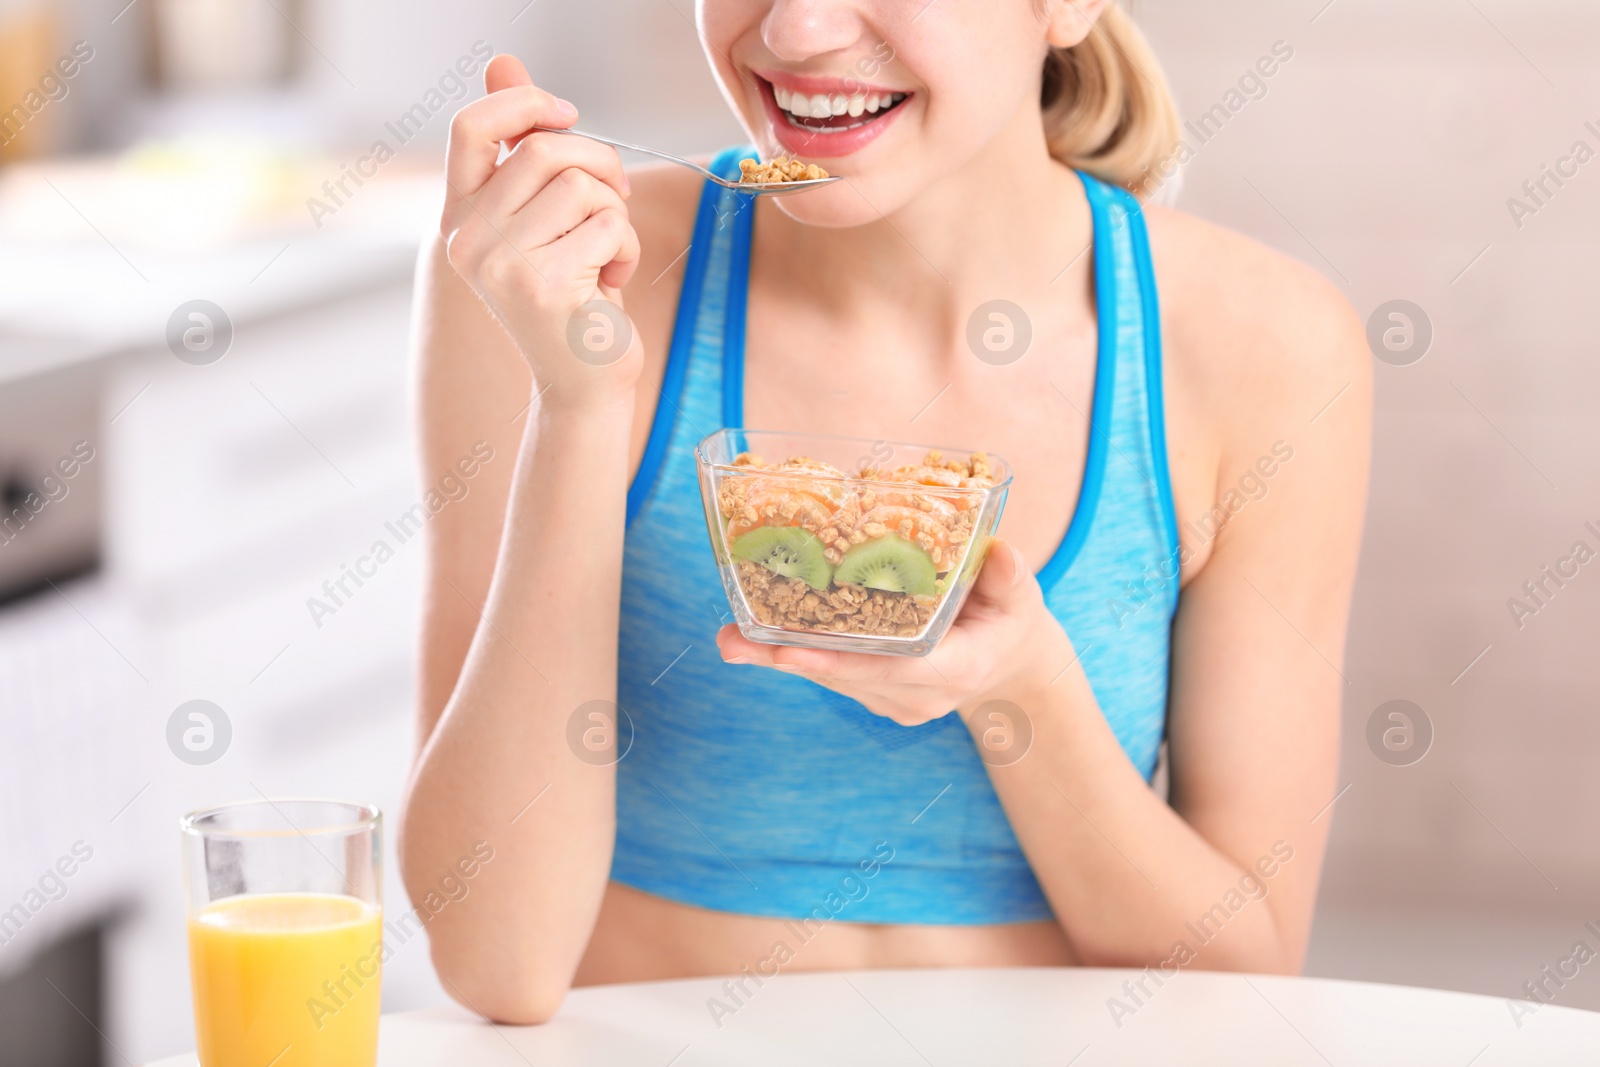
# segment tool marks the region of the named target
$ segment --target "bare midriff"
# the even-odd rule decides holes
[[[981,967],[1074,965],[1079,961],[1060,926],[1048,921],[986,926],[919,926],[852,923],[839,920],[802,925],[799,920],[730,914],[702,909],[657,897],[613,882],[607,888],[596,927],[575,979],[575,986],[738,973],[746,968],[770,977],[775,971],[851,970],[864,968]]]

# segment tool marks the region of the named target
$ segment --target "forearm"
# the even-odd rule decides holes
[[[1290,971],[1298,969],[1301,947],[1281,937],[1271,901],[1272,875],[1306,843],[1290,839],[1261,840],[1255,855],[1233,858],[1216,847],[1155,794],[1129,760],[1101,712],[1082,668],[1076,662],[1052,683],[1032,684],[1007,696],[1030,720],[1034,737],[1025,757],[1005,766],[990,766],[990,778],[1060,923],[1087,965],[1175,965],[1234,970]],[[1069,641],[1058,630],[1037,654],[1050,666],[1074,659]],[[1309,863],[1316,849],[1304,849]],[[975,731],[986,725],[974,718]]]
[[[578,759],[568,744],[568,721],[580,705],[592,700],[615,701],[618,614],[632,401],[574,409],[551,405],[531,412],[520,451],[501,546],[487,602],[453,693],[418,760],[410,789],[402,838],[402,867],[415,901],[480,840],[494,849],[494,860],[474,879],[469,897],[440,911],[428,924],[436,961],[456,995],[490,1016],[545,1014],[564,991],[585,947],[608,876],[614,833],[615,769]]]

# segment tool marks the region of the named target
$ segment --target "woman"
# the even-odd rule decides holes
[[[1302,965],[1336,781],[1343,642],[1365,490],[1370,382],[1362,328],[1339,293],[1307,269],[1240,237],[1142,201],[1170,168],[1177,121],[1158,68],[1131,22],[1099,0],[704,0],[700,30],[718,80],[763,157],[787,152],[848,179],[822,190],[752,205],[677,168],[625,173],[609,148],[529,128],[574,125],[577,109],[533,86],[518,62],[498,56],[486,73],[488,94],[454,118],[441,235],[419,267],[418,388],[425,473],[449,469],[481,439],[495,447],[472,496],[430,524],[419,741],[400,844],[407,883],[419,897],[480,840],[494,849],[464,898],[431,918],[433,959],[448,991],[484,1016],[521,1023],[547,1020],[571,985],[692,975],[897,966],[1118,965],[1294,972]],[[753,645],[726,622],[694,479],[692,444],[723,424],[987,448],[1017,472],[1003,526],[956,628],[926,660]],[[969,322],[1018,329],[996,298],[1020,308],[1032,341],[999,357],[968,345]],[[625,753],[601,759],[571,740],[616,703]],[[998,728],[1031,735],[1019,758],[986,761],[973,735]],[[598,359],[567,341],[615,305],[614,346]],[[1163,739],[1170,745],[1170,804],[1150,784]]]

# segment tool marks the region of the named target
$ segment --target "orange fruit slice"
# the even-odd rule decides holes
[[[824,464],[789,462],[770,469],[777,471],[794,471],[799,477],[766,476],[747,478],[741,488],[739,505],[729,519],[728,538],[733,540],[756,528],[764,526],[799,526],[818,532],[830,528],[845,530],[853,528],[860,513],[860,501],[853,487],[842,481],[840,473]]]
[[[874,490],[873,507],[884,506],[904,508],[922,512],[946,526],[953,526],[957,520],[959,508],[950,499],[921,490],[900,490],[881,487]]]

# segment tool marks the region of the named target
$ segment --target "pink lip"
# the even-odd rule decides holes
[[[857,128],[835,133],[814,133],[797,128],[789,123],[786,112],[779,108],[770,85],[761,85],[760,92],[775,138],[787,153],[806,159],[832,159],[851,155],[861,150],[884,133],[904,109],[910,98],[882,116]],[[865,92],[895,92],[902,91],[867,86],[845,80],[801,77],[774,72],[771,77],[757,72],[758,76],[790,90],[809,94],[846,95]]]

